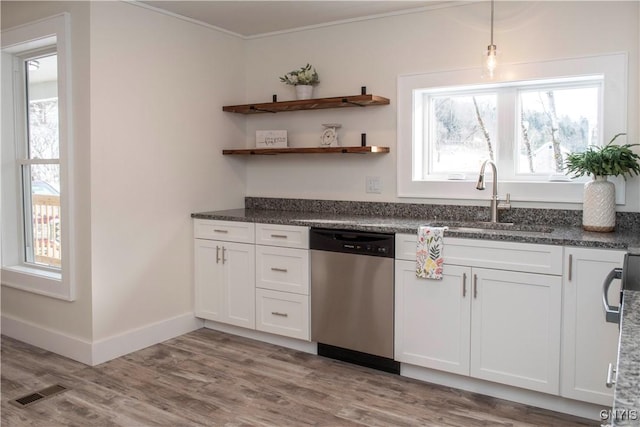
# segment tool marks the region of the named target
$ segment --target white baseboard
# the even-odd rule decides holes
[[[611,408],[605,408],[601,405],[582,402],[553,395],[519,388],[468,377],[402,363],[401,368],[401,375],[407,377],[423,381],[455,388],[528,405],[598,421],[601,421],[600,414],[601,410]]]
[[[201,328],[203,327],[203,321],[195,317],[192,311],[187,313],[138,328],[107,338],[93,342],[92,365],[96,365],[167,340]]]
[[[26,343],[52,352],[91,366],[92,356],[92,346],[91,342],[77,337],[70,336],[54,330],[3,314],[1,318],[2,323],[1,328],[2,334],[15,339]]]
[[[68,335],[19,319],[5,315],[1,317],[2,322],[1,329],[4,335],[69,358],[85,364],[93,366],[198,329],[203,328],[203,321],[194,317],[193,313],[189,312],[178,316],[141,327],[107,338],[92,342]]]
[[[276,335],[269,333],[244,328],[208,320],[204,320],[204,327],[207,328],[264,342],[312,354],[317,354],[317,343]]]

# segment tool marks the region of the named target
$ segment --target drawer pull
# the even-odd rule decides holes
[[[285,268],[282,268],[272,267],[271,269],[272,271],[281,272],[286,272],[289,271]]]
[[[228,233],[228,230],[222,229],[214,229],[213,231],[216,233]]]
[[[288,317],[288,314],[287,313],[275,312],[271,312],[272,315],[283,317]]]
[[[271,237],[274,238],[282,238],[286,239],[288,237],[287,235],[277,234],[271,234]]]

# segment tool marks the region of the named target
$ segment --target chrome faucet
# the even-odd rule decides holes
[[[480,171],[476,187],[477,190],[485,190],[485,168],[488,163],[492,169],[493,179],[492,194],[490,206],[490,221],[494,223],[498,222],[498,209],[510,209],[510,194],[507,192],[505,203],[499,203],[498,193],[497,186],[498,188],[497,168],[494,162],[490,160],[485,160],[482,165]]]

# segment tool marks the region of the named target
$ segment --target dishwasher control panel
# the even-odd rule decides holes
[[[360,252],[360,253],[379,254],[383,255],[389,253],[389,248],[386,246],[380,246],[373,244],[358,244],[344,243],[342,248],[349,250],[349,249]]]
[[[330,229],[312,228],[310,232],[310,249],[366,255],[393,258],[395,241],[394,234],[361,232],[356,232],[348,230],[338,230]]]

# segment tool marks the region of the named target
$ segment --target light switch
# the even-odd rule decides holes
[[[382,189],[382,181],[380,177],[378,176],[367,176],[366,179],[366,193],[381,193]]]

